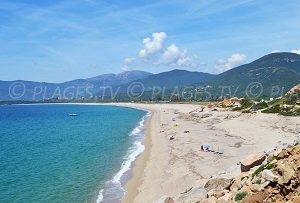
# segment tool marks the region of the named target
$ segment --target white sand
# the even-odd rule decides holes
[[[205,183],[207,179],[213,176],[226,175],[230,176],[239,173],[240,169],[238,162],[249,153],[260,152],[273,149],[275,147],[284,143],[291,143],[297,138],[296,131],[297,124],[300,125],[300,121],[299,117],[286,117],[273,114],[265,114],[261,113],[253,114],[242,114],[238,112],[221,112],[211,111],[207,109],[203,112],[199,112],[201,105],[187,104],[148,104],[127,103],[105,104],[106,105],[116,105],[151,110],[152,116],[146,125],[145,150],[135,163],[133,178],[126,184],[126,195],[123,202],[128,203],[151,203],[165,195],[173,197],[177,196],[190,187]],[[223,153],[222,155],[216,153],[199,151],[201,144],[209,144],[213,150]],[[168,140],[173,135],[175,140]],[[187,130],[190,133],[183,133]]]
[[[154,201],[165,195],[173,197],[188,188],[195,185],[204,183],[209,177],[217,174],[221,174],[225,171],[233,173],[239,171],[239,166],[236,164],[249,153],[259,152],[273,148],[281,143],[292,143],[296,138],[296,124],[300,124],[300,119],[296,117],[285,117],[272,114],[243,114],[236,112],[198,112],[200,105],[184,104],[116,104],[119,105],[147,109],[152,111],[153,115],[146,128],[147,133],[145,143],[146,150],[136,163],[133,179],[127,185],[127,194],[123,202],[149,203]],[[208,144],[215,150],[223,153],[222,155],[200,151],[201,144]],[[206,118],[200,118],[204,114],[209,114],[210,116]],[[175,140],[168,140],[173,135]],[[190,133],[184,133],[187,129]],[[187,113],[193,111],[194,109],[195,113]]]

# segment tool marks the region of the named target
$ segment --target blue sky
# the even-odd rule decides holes
[[[86,78],[105,73],[118,73],[123,71],[136,69],[156,73],[177,68],[214,73],[219,73],[241,64],[249,62],[263,55],[276,51],[291,51],[300,53],[300,5],[298,0],[187,0],[157,1],[135,0],[131,1],[119,0],[45,0],[41,1],[31,0],[0,0],[0,80],[13,80],[18,79],[53,82],[60,82],[80,78]]]

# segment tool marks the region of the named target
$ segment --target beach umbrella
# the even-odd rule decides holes
[[[208,150],[210,147],[210,145],[206,145],[205,144],[204,149]]]

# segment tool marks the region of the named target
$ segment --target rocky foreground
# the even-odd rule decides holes
[[[241,161],[241,172],[239,176],[232,178],[212,178],[203,186],[188,189],[179,196],[175,198],[165,197],[156,202],[173,203],[199,203],[225,203],[230,202],[253,203],[267,203],[271,202],[286,203],[300,203],[300,144],[295,144],[294,146],[290,146],[285,149],[274,151],[268,154],[252,154]]]

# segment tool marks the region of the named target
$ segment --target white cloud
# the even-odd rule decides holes
[[[168,46],[164,46],[164,42],[168,35],[164,32],[157,32],[152,34],[152,39],[146,37],[143,41],[144,46],[139,52],[137,58],[125,58],[124,61],[123,69],[128,69],[132,65],[148,65],[177,67],[188,68],[198,68],[204,65],[203,63],[199,63],[197,55],[192,55],[188,54],[188,50],[184,49],[182,50],[174,43]]]
[[[135,59],[136,58],[130,57],[124,59],[124,64],[127,65],[131,64]]]
[[[228,70],[239,65],[240,65],[245,62],[247,57],[246,56],[245,54],[232,54],[230,57],[225,60],[223,59],[219,59],[217,62],[217,63],[214,68],[217,73],[220,73]]]
[[[133,63],[135,60],[136,59],[132,57],[128,57],[124,59],[123,65],[121,69],[124,71],[128,71],[129,69],[129,65]]]
[[[178,59],[178,58],[180,54],[179,48],[174,44],[171,44],[164,52],[162,56],[162,60],[165,62],[170,63],[168,62],[173,62]]]
[[[295,48],[295,50],[291,50],[290,52],[295,53],[300,55],[300,49],[296,50]]]
[[[182,52],[175,44],[171,44],[164,52],[161,58],[161,63],[168,64],[172,66],[192,67],[196,67],[197,66],[194,61],[198,57],[194,56],[189,56],[188,53],[187,49],[184,49]]]
[[[148,38],[146,38],[143,40],[144,48],[139,51],[139,56],[141,57],[145,57],[150,54],[153,54],[159,51],[163,48],[163,43],[167,36],[165,32],[157,32],[152,34],[152,39]]]

